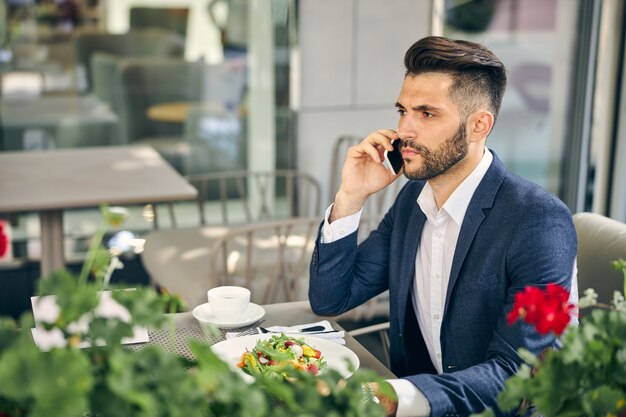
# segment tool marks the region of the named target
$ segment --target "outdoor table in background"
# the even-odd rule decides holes
[[[126,205],[187,200],[195,198],[197,191],[165,161],[155,150],[148,146],[122,146],[118,147],[97,147],[35,152],[0,152],[0,213],[39,211],[41,227],[41,275],[45,277],[54,270],[64,266],[63,239],[63,210],[69,208],[96,207],[101,204]]]
[[[151,105],[146,111],[146,116],[153,121],[184,124],[190,112],[194,109],[200,114],[213,115],[221,115],[229,113],[228,107],[224,103],[218,102],[203,102],[182,101],[178,102],[168,102]],[[242,115],[247,111],[244,107],[231,109],[231,113]]]
[[[188,113],[192,106],[196,105],[199,103],[187,102],[170,102],[153,105],[146,110],[147,117],[155,121],[174,123],[184,123]]]

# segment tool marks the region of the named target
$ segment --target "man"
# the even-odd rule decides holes
[[[314,312],[330,316],[347,311],[389,288],[390,312],[391,369],[400,379],[390,381],[398,400],[380,396],[389,415],[416,416],[468,415],[494,405],[506,379],[517,371],[521,360],[516,352],[521,346],[537,354],[555,342],[552,335],[539,335],[527,324],[506,325],[506,315],[513,305],[515,293],[529,286],[543,286],[551,282],[570,288],[576,251],[576,236],[569,209],[553,195],[508,171],[484,144],[495,123],[506,84],[505,67],[493,53],[479,44],[430,36],[413,44],[405,55],[406,74],[396,106],[399,114],[398,130],[386,129],[375,131],[347,151],[340,188],[333,205],[329,208],[311,261],[309,298]],[[359,246],[356,237],[360,211],[368,197],[398,178],[381,164],[384,150],[392,151],[392,140],[402,140],[403,174],[410,179],[375,231]]]

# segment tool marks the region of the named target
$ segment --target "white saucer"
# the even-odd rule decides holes
[[[260,306],[254,303],[250,303],[246,312],[241,320],[237,322],[221,322],[215,317],[209,303],[204,303],[194,308],[192,314],[201,323],[205,323],[212,324],[223,329],[232,329],[246,326],[260,320],[265,314],[265,310]]]

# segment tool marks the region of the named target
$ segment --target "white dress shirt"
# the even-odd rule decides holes
[[[440,209],[437,206],[431,185],[427,182],[417,199],[417,203],[427,219],[422,230],[421,238],[416,257],[416,273],[413,289],[413,305],[419,326],[432,362],[439,374],[443,372],[441,353],[440,335],[446,295],[452,263],[460,231],[467,208],[476,189],[486,173],[493,159],[491,152],[486,149],[480,162],[474,169],[453,192]]]

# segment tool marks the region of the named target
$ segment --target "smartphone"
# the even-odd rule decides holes
[[[388,169],[395,175],[396,175],[402,170],[404,162],[400,149],[402,144],[402,140],[396,139],[392,141],[393,151],[384,150],[384,166]]]

